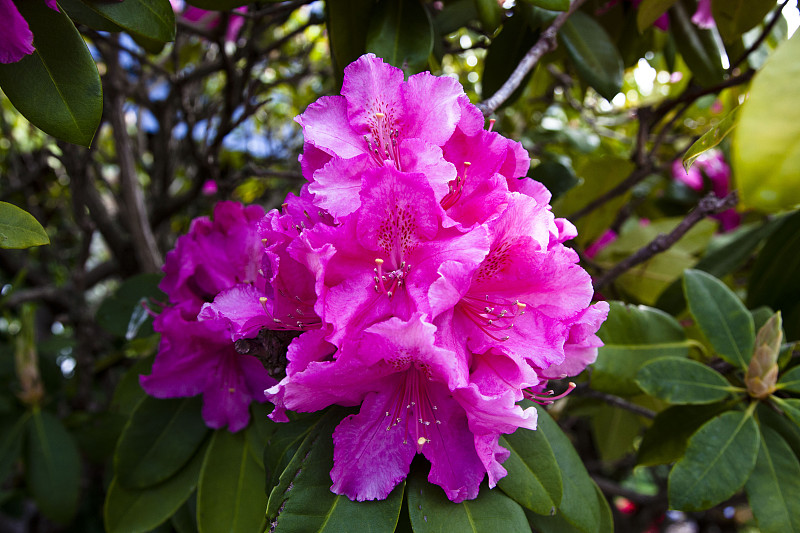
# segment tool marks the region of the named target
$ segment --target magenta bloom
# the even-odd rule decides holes
[[[683,167],[681,160],[677,159],[672,164],[672,175],[674,179],[683,183],[697,192],[704,190],[704,176],[709,180],[711,189],[718,198],[722,198],[730,192],[731,170],[722,153],[715,149],[702,154],[687,171]],[[733,209],[729,209],[712,217],[719,219],[722,231],[728,231],[738,226],[740,222],[740,215]]]
[[[531,160],[521,145],[483,128],[483,117],[453,80],[420,73],[404,81],[402,72],[367,54],[346,68],[342,96],[322,97],[299,117],[306,139],[301,165],[309,183],[299,200],[287,200],[283,214],[268,213],[262,232],[269,259],[262,270],[269,279],[262,292],[255,284],[230,290],[205,307],[201,316],[227,317],[239,335],[248,336],[259,328],[304,330],[288,347],[286,377],[265,393],[275,405],[272,420],[287,421],[286,410],[313,412],[333,405],[360,406],[359,412],[344,419],[335,430],[331,490],[359,501],[385,498],[408,474],[411,461],[418,452],[430,461],[429,481],[440,486],[453,502],[476,497],[483,478],[492,487],[507,473],[502,464],[510,453],[498,444],[500,436],[521,428],[536,429],[536,412],[516,405],[524,396],[538,399],[548,380],[577,374],[595,359],[601,342],[595,333],[609,311],[605,301],[590,306],[593,292],[589,275],[577,265],[577,254],[562,244],[577,234],[574,225],[551,214],[548,190],[525,177]]]
[[[26,21],[20,14],[12,0],[0,0],[0,36],[0,63],[13,63],[32,53],[35,49],[33,45],[33,35]],[[58,11],[56,0],[44,0],[51,9]]]
[[[164,267],[165,276],[160,285],[169,298],[169,304],[155,320],[154,329],[162,334],[161,344],[150,375],[140,376],[140,383],[148,394],[161,398],[167,398],[203,395],[203,418],[210,427],[219,428],[226,426],[235,433],[249,423],[249,405],[252,400],[264,401],[262,390],[275,382],[256,358],[235,352],[230,324],[227,320],[213,316],[199,322],[197,316],[205,302],[211,302],[217,294],[240,283],[259,284],[262,246],[256,230],[264,210],[257,206],[244,207],[234,202],[220,202],[215,208],[213,221],[206,218],[194,219],[189,234],[178,238],[175,249],[167,255]]]
[[[220,12],[216,11],[210,11],[186,4],[181,0],[170,0],[173,9],[181,21],[203,30],[212,30],[218,27],[222,17]],[[236,13],[247,13],[247,6],[242,6],[237,8],[232,11],[225,31],[225,42],[235,42],[244,23],[244,18]]]

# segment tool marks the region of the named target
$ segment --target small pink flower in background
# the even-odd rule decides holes
[[[218,192],[218,188],[217,183],[213,180],[207,180],[202,187],[202,194],[206,196],[213,196]]]
[[[687,172],[684,168],[681,159],[676,159],[672,165],[672,175],[674,179],[683,183],[692,189],[699,192],[705,188],[704,175],[710,183],[711,189],[717,198],[723,198],[730,192],[731,170],[721,151],[713,149],[701,154]],[[728,231],[738,226],[740,222],[740,215],[733,209],[729,209],[713,217],[719,220],[722,231]]]
[[[34,36],[29,27],[27,22],[21,15],[14,4],[13,0],[0,0],[0,63],[14,63],[21,60],[24,56],[32,54],[35,49],[33,45]],[[43,0],[52,10],[59,11],[55,0]],[[41,1],[39,0],[24,0],[28,1]]]
[[[203,30],[209,31],[217,28],[222,18],[221,12],[215,11],[209,11],[188,4],[183,0],[169,0],[179,20]],[[225,42],[235,42],[244,23],[244,17],[237,15],[237,13],[247,13],[247,6],[243,6],[237,8],[230,12],[229,20],[225,32]]]
[[[691,19],[691,21],[701,29],[709,29],[714,27],[715,23],[711,8],[711,0],[699,0],[697,9]]]
[[[608,229],[596,240],[585,249],[585,254],[589,259],[596,257],[598,253],[618,238],[618,236],[616,232],[610,229]]]

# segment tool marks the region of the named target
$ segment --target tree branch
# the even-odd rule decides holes
[[[710,214],[715,214],[735,206],[738,201],[738,195],[735,190],[720,200],[712,192],[701,199],[696,208],[689,213],[670,234],[660,234],[654,240],[611,268],[593,283],[596,290],[603,288],[611,283],[622,274],[633,267],[670,248],[696,224]]]
[[[488,99],[476,104],[485,116],[492,114],[508,99],[521,84],[525,77],[545,54],[557,48],[557,33],[572,13],[574,13],[586,0],[573,0],[569,10],[559,14],[552,23],[541,35],[538,40],[526,54],[500,89]]]

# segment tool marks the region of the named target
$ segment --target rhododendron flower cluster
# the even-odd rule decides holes
[[[456,502],[476,497],[483,478],[492,487],[507,473],[502,464],[510,452],[499,445],[499,435],[536,427],[536,409],[517,405],[524,398],[547,403],[546,381],[578,374],[595,359],[600,342],[595,333],[609,312],[605,301],[590,305],[593,292],[589,275],[578,265],[578,255],[562,243],[576,235],[574,225],[551,214],[548,190],[526,177],[530,159],[521,145],[491,131],[454,79],[423,73],[410,76],[367,54],[346,68],[341,95],[322,97],[297,118],[306,138],[300,165],[308,182],[297,196],[290,194],[281,209],[269,212],[256,223],[207,228],[207,221],[182,240],[167,262],[166,288],[173,302],[192,300],[178,320],[193,327],[174,331],[163,314],[158,324],[166,339],[159,357],[180,357],[204,325],[229,333],[228,343],[256,337],[264,328],[296,334],[288,348],[285,378],[264,392],[275,407],[270,418],[287,422],[286,410],[313,412],[332,405],[359,406],[335,428],[332,491],[358,501],[385,498],[407,475],[414,455],[422,454],[431,464],[428,478]],[[158,357],[152,375],[142,383],[151,386],[160,368]],[[220,257],[233,264],[216,264]]]

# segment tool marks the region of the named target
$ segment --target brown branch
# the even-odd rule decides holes
[[[618,407],[643,417],[650,419],[655,418],[656,413],[648,408],[638,405],[615,395],[605,393],[589,388],[587,384],[581,383],[574,393],[584,397],[598,399],[614,407]]]
[[[689,213],[669,234],[659,234],[654,240],[611,268],[594,282],[594,288],[598,290],[608,285],[625,272],[637,265],[668,249],[687,233],[693,226],[709,215],[718,213],[735,206],[738,201],[738,194],[734,191],[723,198],[717,198],[712,192],[701,199],[696,208]]]
[[[572,13],[574,13],[586,0],[573,0],[569,10],[559,14],[552,23],[541,35],[538,40],[526,54],[506,81],[491,97],[476,105],[485,116],[492,114],[508,99],[521,84],[526,75],[531,71],[545,54],[556,49],[557,45],[557,33]]]

